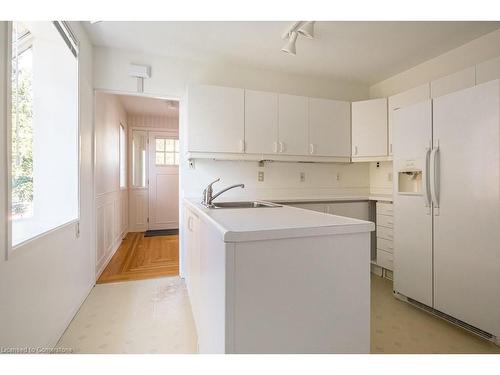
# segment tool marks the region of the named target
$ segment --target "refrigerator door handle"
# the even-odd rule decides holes
[[[430,156],[430,175],[431,177],[430,186],[432,202],[435,208],[439,208],[439,142],[438,145],[432,149]]]
[[[430,147],[426,147],[425,152],[425,158],[424,181],[424,193],[425,207],[430,207],[431,205],[430,181],[430,157],[431,149]]]

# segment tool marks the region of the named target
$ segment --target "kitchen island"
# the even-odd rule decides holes
[[[284,206],[256,208],[207,208],[191,199],[184,199],[184,222],[185,276],[198,335],[198,348],[200,353],[370,353],[370,232],[374,230],[374,223]]]

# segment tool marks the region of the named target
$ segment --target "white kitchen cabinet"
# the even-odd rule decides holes
[[[245,152],[250,153],[271,154],[278,151],[278,94],[270,92],[266,92],[249,90],[245,90]]]
[[[193,211],[188,208],[185,208],[184,214],[186,226],[185,227],[185,235],[184,239],[186,270],[186,283],[190,298],[191,306],[195,321],[199,321],[200,311],[199,313],[200,295],[200,243],[199,222],[199,218]]]
[[[500,78],[500,56],[495,58],[491,59],[476,65],[476,84],[480,84],[483,83]]]
[[[309,155],[327,156],[350,157],[350,103],[348,102],[315,98],[309,98]]]
[[[308,138],[308,97],[279,94],[278,140],[278,151],[283,154],[290,155],[309,155]]]
[[[427,83],[397,94],[388,98],[388,143],[389,141],[388,151],[389,155],[393,155],[393,148],[392,131],[394,124],[394,111],[402,107],[418,103],[430,99],[430,85],[431,84]]]
[[[188,96],[188,152],[234,153],[240,153],[244,152],[244,89],[224,87],[201,85],[194,85],[189,87]]]
[[[388,153],[387,103],[387,98],[385,98],[354,102],[352,104],[352,155],[353,159],[360,158],[368,158],[387,157]]]

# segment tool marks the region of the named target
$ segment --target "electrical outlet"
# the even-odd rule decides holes
[[[259,182],[263,182],[264,180],[264,173],[263,171],[259,171],[258,174],[258,180]]]
[[[338,171],[336,174],[336,180],[339,181],[340,181],[340,174]]]
[[[300,182],[305,182],[305,172],[300,172]]]

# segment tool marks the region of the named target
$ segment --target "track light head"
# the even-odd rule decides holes
[[[315,21],[306,21],[298,28],[297,32],[304,36],[305,37],[310,39],[314,38],[314,25]]]
[[[298,35],[296,31],[290,33],[288,40],[285,45],[281,48],[282,51],[292,55],[296,55],[296,42]]]

